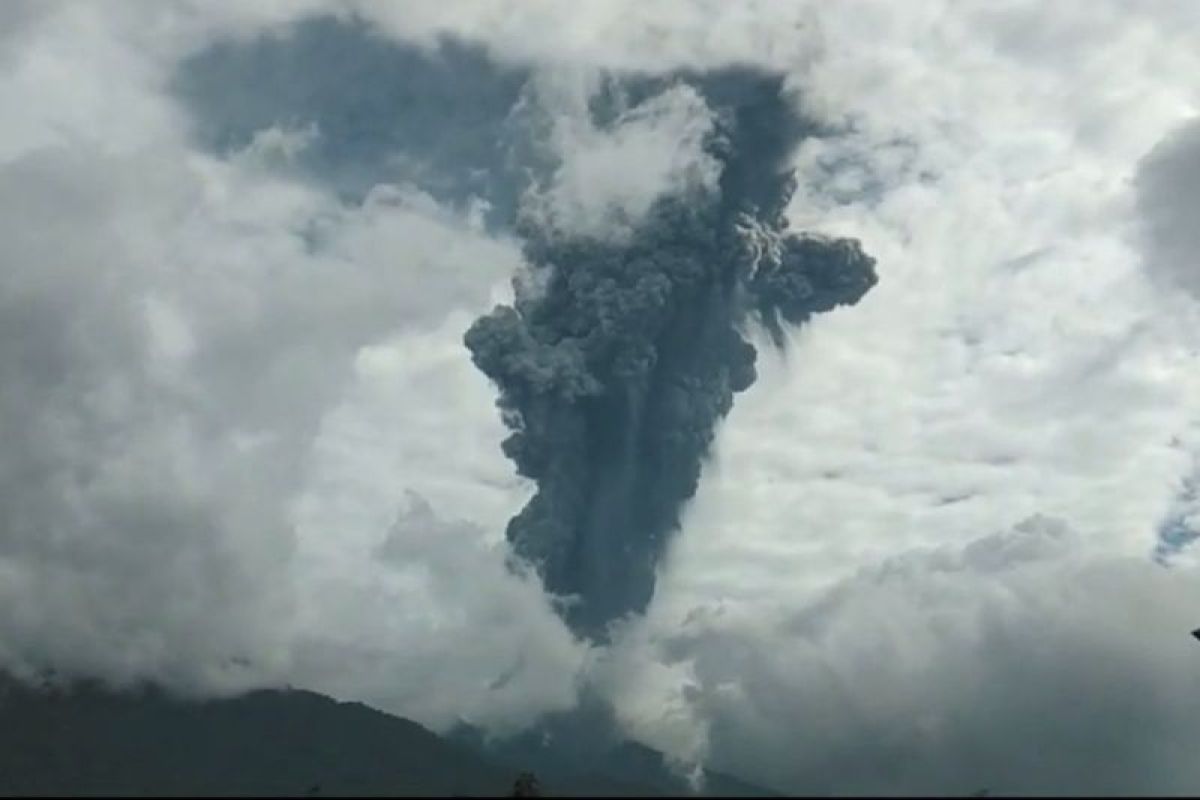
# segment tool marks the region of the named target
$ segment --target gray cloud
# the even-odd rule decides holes
[[[1137,177],[1138,205],[1144,227],[1142,235],[1145,263],[1151,274],[1169,288],[1185,291],[1200,300],[1200,227],[1196,223],[1197,213],[1200,209],[1200,122],[1192,122],[1174,131],[1154,148],[1141,162]]]
[[[151,678],[190,690],[213,691],[278,680],[291,669],[303,668],[319,682],[320,669],[293,665],[299,546],[291,512],[324,417],[345,393],[360,349],[390,335],[439,323],[453,307],[482,308],[493,284],[518,266],[517,250],[418,192],[381,188],[353,208],[275,177],[239,152],[228,162],[185,162],[165,131],[161,149],[120,157],[86,146],[37,150],[0,166],[5,268],[0,279],[3,456],[0,460],[0,560],[4,664],[22,672],[52,667],[64,674],[96,675],[120,683]]]
[[[170,165],[153,160],[112,159],[95,152],[48,150],[13,161],[0,168],[6,267],[0,279],[0,313],[5,329],[0,371],[5,388],[0,403],[4,442],[0,549],[6,660],[30,667],[47,666],[123,679],[165,674],[178,683],[203,682],[199,675],[251,657],[275,662],[280,654],[273,618],[281,612],[277,569],[288,553],[287,533],[250,486],[278,489],[278,465],[237,458],[228,441],[210,438],[192,419],[200,410],[158,365],[141,300],[158,278],[133,241],[163,208],[144,216],[138,199],[171,183]],[[236,531],[245,527],[261,529],[253,542],[240,542]]]
[[[514,576],[506,569],[504,544],[489,537],[474,522],[440,516],[422,495],[409,490],[390,526],[362,561],[347,560],[346,566],[368,574],[352,583],[339,573],[338,556],[311,562],[304,570],[312,602],[296,639],[294,679],[342,696],[367,696],[384,707],[399,708],[436,729],[447,729],[464,720],[499,733],[526,727],[548,711],[568,709],[575,704],[581,653],[547,605],[536,580],[530,575]]]
[[[1200,122],[1193,120],[1172,131],[1140,160],[1135,182],[1139,219],[1137,239],[1146,271],[1162,292],[1171,300],[1181,297],[1200,301],[1200,235],[1196,221],[1200,208]],[[1194,542],[1200,537],[1200,499],[1196,491],[1200,470],[1194,467],[1159,525],[1156,556],[1165,561],[1176,560]],[[1188,328],[1194,327],[1197,317],[1194,309],[1172,302],[1168,306]]]
[[[1190,576],[1171,573],[1144,560],[1090,557],[1079,552],[1080,538],[1058,521],[1033,517],[1009,532],[983,537],[962,547],[910,554],[861,571],[798,612],[778,609],[779,618],[723,619],[720,613],[696,617],[681,633],[667,634],[661,644],[665,660],[689,663],[693,678],[684,695],[697,720],[706,720],[710,765],[756,777],[793,794],[968,794],[983,787],[995,794],[1187,794],[1200,772],[1183,753],[1197,730],[1200,649],[1189,635],[1199,591]],[[765,648],[760,635],[774,630],[773,645]]]

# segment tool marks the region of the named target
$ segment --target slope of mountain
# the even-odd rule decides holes
[[[32,690],[9,680],[0,694],[0,795],[254,795],[265,796],[332,795],[494,795],[507,793],[516,773],[445,741],[411,721],[391,716],[356,703],[340,703],[318,694],[302,691],[258,691],[237,698],[199,702],[179,701],[153,689],[119,694],[91,685],[78,685],[67,691]]]
[[[657,796],[686,794],[686,784],[668,774],[662,754],[635,745],[636,752],[614,751],[603,760],[584,764],[518,748],[492,753],[442,738],[415,723],[356,703],[346,703],[304,690],[263,690],[228,699],[197,701],[177,699],[153,688],[118,693],[93,684],[77,684],[68,689],[33,688],[0,675],[0,795],[147,796],[499,796],[508,794],[519,771],[534,769],[545,796]],[[739,783],[709,784],[708,792],[736,787],[734,794],[770,794]]]

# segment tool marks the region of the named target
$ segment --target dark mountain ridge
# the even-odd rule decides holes
[[[255,691],[226,699],[194,700],[178,698],[153,687],[116,691],[93,682],[34,686],[0,675],[0,796],[505,796],[522,770],[535,770],[544,796],[664,796],[692,794],[686,782],[669,771],[665,757],[651,749],[627,743],[605,750],[595,760],[556,759],[551,748],[535,753],[524,747],[486,748],[444,739],[414,722],[353,702],[340,702],[317,693],[295,689]],[[720,775],[703,792],[734,788],[737,795],[770,793]]]

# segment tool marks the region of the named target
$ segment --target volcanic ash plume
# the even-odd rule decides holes
[[[606,640],[608,623],[646,608],[654,589],[657,564],[678,521],[681,505],[693,495],[718,422],[731,410],[734,395],[754,383],[756,351],[740,332],[749,321],[763,325],[779,347],[784,343],[784,324],[799,325],[813,314],[857,302],[876,282],[873,261],[856,242],[788,233],[782,213],[796,185],[787,160],[804,134],[800,119],[784,95],[781,77],[738,68],[719,72],[630,81],[624,88],[627,103],[684,83],[702,96],[714,119],[703,149],[719,169],[719,180],[660,197],[625,236],[605,237],[565,232],[547,224],[526,225],[522,231],[527,261],[543,279],[536,292],[519,289],[513,307],[500,306],[474,323],[464,337],[476,365],[499,387],[498,405],[511,433],[502,446],[521,474],[537,482],[536,494],[506,528],[515,553],[538,569],[548,592],[567,598],[563,617],[579,635]]]

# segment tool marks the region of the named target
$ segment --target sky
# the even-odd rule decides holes
[[[792,793],[1192,793],[1200,783],[1200,646],[1188,635],[1200,618],[1200,280],[1200,7],[1190,0],[745,2],[541,0],[17,3],[0,4],[0,602],[0,665],[25,676],[51,670],[127,684],[150,679],[201,696],[287,683],[373,704],[445,732],[461,719],[503,733],[573,705],[584,687],[609,699],[627,733],[687,763],[709,764]],[[597,129],[586,113],[606,70],[717,69],[738,62],[781,72],[819,134],[794,154],[799,189],[786,212],[793,229],[857,238],[877,262],[879,282],[859,304],[815,317],[775,353],[759,330],[759,381],[736,399],[663,566],[651,607],[602,648],[574,639],[532,575],[506,569],[505,523],[533,493],[502,453],[495,389],[472,365],[461,336],[524,275],[507,152],[550,159],[552,179],[532,208],[557,224],[604,235],[706,165],[696,149],[707,111],[694,95],[676,91],[614,130]]]

